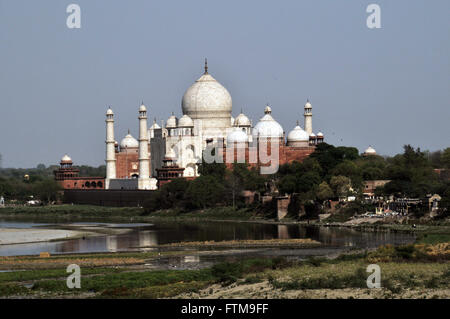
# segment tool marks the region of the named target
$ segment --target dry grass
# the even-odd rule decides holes
[[[23,269],[48,269],[66,267],[70,264],[76,264],[80,266],[90,267],[109,266],[117,266],[141,264],[146,260],[132,257],[124,258],[117,257],[113,258],[48,258],[31,258],[9,257],[0,257],[0,269],[7,269],[9,270],[14,269],[18,270]]]

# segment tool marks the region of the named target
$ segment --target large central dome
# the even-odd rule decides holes
[[[232,107],[232,100],[231,96],[225,87],[223,86],[207,72],[207,66],[205,63],[205,72],[185,93],[182,99],[182,113],[192,118],[193,120],[198,119],[227,118],[229,124],[230,122]]]

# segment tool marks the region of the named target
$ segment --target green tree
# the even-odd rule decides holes
[[[39,199],[44,202],[50,203],[50,202],[55,200],[58,198],[58,194],[61,189],[59,185],[55,180],[51,179],[45,179],[34,184],[34,190]]]
[[[329,185],[324,180],[319,186],[317,192],[317,198],[322,201],[332,198],[334,195],[333,191]]]
[[[442,152],[441,157],[441,162],[444,167],[445,168],[450,169],[450,147],[448,147]]]
[[[190,182],[187,190],[186,191],[186,198],[187,202],[191,208],[202,208],[211,207],[216,205],[224,201],[224,197],[225,191],[224,185],[218,179],[213,176],[201,176]]]
[[[348,177],[344,176],[333,176],[330,181],[330,185],[334,192],[338,197],[347,196],[349,192],[351,185],[351,181]]]

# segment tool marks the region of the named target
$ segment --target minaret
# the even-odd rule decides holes
[[[139,168],[138,189],[150,189],[150,185],[149,172],[150,168],[149,163],[150,162],[148,146],[149,141],[148,137],[147,122],[147,113],[145,105],[142,103],[139,109],[139,162]]]
[[[114,114],[111,108],[109,108],[106,113],[106,170],[105,189],[109,189],[109,184],[111,179],[116,179],[116,165],[115,150],[114,127]]]
[[[307,102],[304,107],[304,124],[305,130],[310,136],[313,132],[312,127],[312,106],[308,98]]]

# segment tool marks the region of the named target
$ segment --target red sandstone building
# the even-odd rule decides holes
[[[104,189],[105,181],[105,177],[79,177],[79,171],[77,168],[73,167],[73,163],[71,159],[68,155],[64,155],[60,162],[60,168],[54,171],[55,179],[60,185],[63,189]]]

